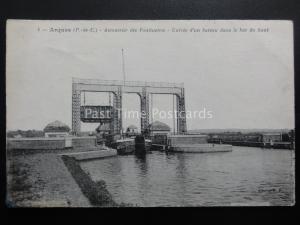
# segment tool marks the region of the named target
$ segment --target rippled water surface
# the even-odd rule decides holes
[[[81,163],[82,168],[90,174],[94,181],[105,180],[108,189],[116,201],[136,204],[140,206],[204,206],[227,205],[293,205],[294,193],[294,151],[286,150],[275,150],[245,147],[234,147],[232,152],[218,153],[180,153],[166,154],[162,152],[154,152],[148,155],[144,158],[139,158],[133,155],[125,156],[120,156],[99,160],[90,161]]]

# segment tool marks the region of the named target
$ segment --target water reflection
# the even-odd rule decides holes
[[[187,190],[186,189],[186,185],[189,185],[187,178],[188,175],[187,170],[185,158],[185,154],[176,154],[175,156],[178,163],[176,167],[176,176],[179,184],[178,188],[179,188],[178,194],[180,197],[179,201],[179,205],[186,205],[186,202],[185,202]]]
[[[140,190],[145,190],[149,189],[149,180],[147,175],[147,171],[148,167],[146,154],[137,154],[133,157],[135,157],[135,162],[137,170],[138,168],[137,174],[138,172],[138,177],[140,177],[140,180],[139,178],[137,183],[138,187],[138,193],[137,193],[142,204],[145,205],[146,203],[144,199],[148,197],[144,195],[148,194]]]
[[[146,156],[140,156],[136,155],[135,158],[135,162],[137,166],[137,167],[140,171],[139,175],[140,174],[142,176],[146,176],[147,174],[147,170],[148,166]]]
[[[243,205],[252,204],[289,205],[293,203],[294,189],[294,175],[293,156],[289,150],[265,150],[257,148],[238,147],[234,147],[234,151],[229,153],[199,154],[167,154],[160,152],[153,152],[153,154],[141,155],[120,156],[103,160],[85,162],[81,164],[83,169],[89,172],[93,180],[105,180],[108,188],[117,202],[128,202],[142,206],[157,206],[224,205],[239,204]]]

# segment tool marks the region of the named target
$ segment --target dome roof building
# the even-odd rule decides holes
[[[149,130],[152,132],[170,132],[171,130],[171,128],[166,124],[162,122],[158,121],[154,121],[153,123],[149,125]]]
[[[135,125],[131,125],[127,127],[127,131],[129,129],[138,129]]]
[[[53,122],[48,124],[44,129],[44,132],[69,132],[70,130],[70,128],[65,124],[57,120]]]
[[[45,136],[48,137],[52,137],[65,136],[69,134],[70,128],[65,124],[57,120],[55,121],[50,123],[46,125],[45,129],[44,127]]]

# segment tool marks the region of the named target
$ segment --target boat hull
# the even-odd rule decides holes
[[[118,154],[121,155],[133,154],[135,150],[135,144],[134,140],[130,139],[126,139],[128,140],[119,140],[113,143],[112,143],[111,147],[117,150]]]
[[[124,155],[138,153],[145,153],[150,152],[152,144],[152,142],[151,141],[146,139],[146,141],[142,142],[137,142],[133,139],[126,139],[122,140],[122,139],[112,143],[110,147],[116,149],[119,155]]]
[[[184,144],[180,145],[170,146],[169,150],[174,152],[193,153],[203,153],[222,152],[231,152],[232,150],[232,145],[214,144]]]

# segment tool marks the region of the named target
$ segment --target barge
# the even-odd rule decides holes
[[[182,145],[177,145],[171,146],[170,145],[169,150],[174,152],[193,153],[203,153],[222,152],[231,152],[232,150],[232,145],[220,144],[184,144]]]
[[[125,138],[127,139],[121,139],[117,140],[113,143],[112,144],[112,148],[116,149],[119,155],[125,155],[134,153],[135,149],[135,140],[130,138]]]
[[[148,152],[150,151],[152,145],[152,141],[148,139],[146,139],[144,140],[144,144],[141,145],[141,143],[136,143],[136,140],[133,138],[127,138],[123,139],[120,139],[112,143],[111,147],[117,150],[117,151],[119,155],[123,155],[134,154],[137,148],[138,149],[145,148],[145,151]]]
[[[168,150],[173,152],[194,153],[198,153],[227,152],[231,152],[232,150],[232,145],[224,144],[209,144],[207,141],[207,135],[173,135],[168,137]]]

